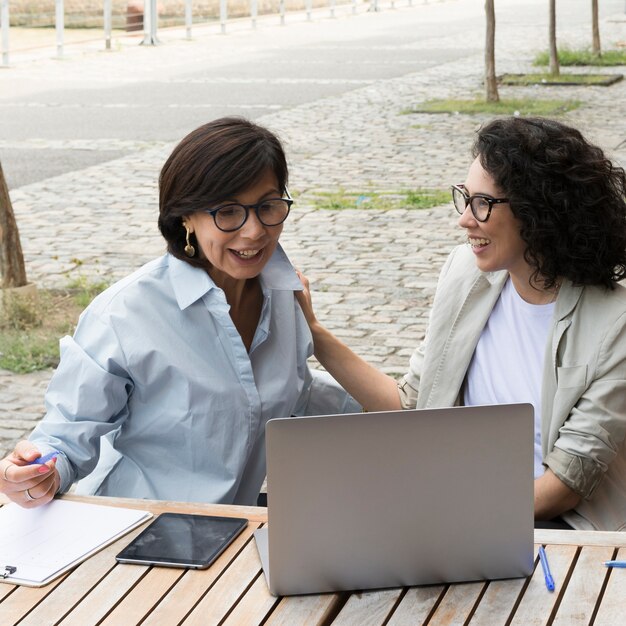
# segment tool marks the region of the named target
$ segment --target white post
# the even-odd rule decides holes
[[[336,0],[329,0],[330,8],[330,17],[333,18],[335,17],[335,8]]]
[[[357,0],[352,0],[352,14],[355,15],[356,15],[357,11]]]
[[[258,0],[251,0],[251,6],[250,10],[251,14],[252,26],[253,29],[256,29],[257,24],[258,10]]]
[[[157,35],[158,17],[157,0],[144,0],[144,38],[141,45],[156,45],[159,43]]]
[[[226,31],[226,22],[228,18],[227,4],[227,0],[220,0],[220,16],[221,32],[223,35]]]
[[[112,18],[112,0],[104,0],[104,7],[103,9],[104,13],[103,17],[104,23],[105,49],[110,51],[111,47]]]
[[[306,17],[307,21],[311,21],[312,4],[312,0],[306,0]]]
[[[64,25],[64,4],[63,0],[55,0],[55,24],[56,36],[57,56],[59,57],[63,56],[63,47]]]
[[[8,66],[9,62],[9,0],[1,0],[0,9],[1,46],[2,50],[2,65]]]
[[[186,38],[189,41],[192,37],[191,30],[192,32],[192,0],[185,0],[185,16]]]
[[[285,0],[279,0],[279,4],[280,22],[281,25],[285,25]]]

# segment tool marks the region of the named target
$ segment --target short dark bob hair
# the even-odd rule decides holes
[[[183,226],[183,218],[196,212],[214,207],[224,201],[233,198],[258,183],[269,169],[275,176],[280,190],[285,190],[288,182],[288,170],[285,154],[280,141],[272,132],[244,118],[226,117],[210,122],[189,133],[174,149],[161,170],[159,181],[159,213],[158,226],[168,245],[168,251],[176,257],[198,267],[207,268],[209,263],[197,255],[191,259],[184,254],[186,232]],[[191,243],[197,247],[197,243],[193,234]]]
[[[611,288],[626,275],[626,178],[624,169],[612,163],[600,148],[588,142],[578,130],[556,121],[542,118],[511,117],[493,120],[479,130],[472,152],[508,199],[512,212],[521,221],[521,237],[527,246],[525,254],[526,261],[535,269],[530,282],[550,289],[563,277],[578,285],[602,285]]]

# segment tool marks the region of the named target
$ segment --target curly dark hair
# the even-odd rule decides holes
[[[255,185],[269,169],[274,174],[280,189],[286,189],[288,178],[288,168],[284,151],[280,141],[271,131],[244,118],[236,117],[223,117],[208,123],[196,129],[183,138],[173,151],[162,168],[159,180],[159,211],[158,226],[168,245],[168,252],[192,265],[206,269],[211,266],[207,260],[199,256],[189,258],[184,252],[186,234],[183,225],[183,217],[214,206],[227,199],[231,199]],[[192,243],[197,248],[197,241],[192,233]]]
[[[561,278],[566,278],[578,285],[603,285],[610,289],[626,275],[626,176],[623,168],[612,163],[600,148],[588,142],[578,130],[551,119],[513,117],[493,120],[479,130],[472,152],[509,200],[512,212],[522,223],[520,235],[526,244],[525,259],[535,270],[530,281],[549,289],[556,286]]]

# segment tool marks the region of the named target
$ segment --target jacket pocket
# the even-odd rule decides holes
[[[587,382],[587,365],[579,365],[581,366],[565,367],[557,367],[557,384],[559,388],[564,388],[585,387]]]

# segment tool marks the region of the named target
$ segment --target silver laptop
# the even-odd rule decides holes
[[[276,596],[529,576],[533,569],[533,407],[529,404],[502,405],[351,414],[270,420],[266,426],[268,497],[268,525],[254,533],[270,592]]]

